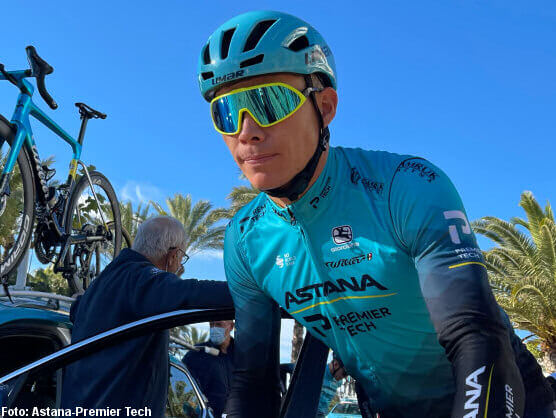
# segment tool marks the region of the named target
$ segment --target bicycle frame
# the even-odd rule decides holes
[[[72,148],[73,154],[66,184],[71,187],[75,180],[78,163],[81,155],[84,132],[84,126],[83,124],[77,141],[48,116],[33,102],[32,97],[34,90],[33,85],[24,79],[30,76],[26,70],[22,71],[18,71],[8,72],[18,80],[18,86],[21,90],[11,122],[17,127],[17,131],[3,171],[0,176],[0,196],[9,193],[8,187],[9,179],[17,160],[21,147],[25,145],[34,159],[32,162],[36,167],[36,173],[41,173],[42,169],[37,151],[29,118],[29,116],[32,116],[69,144]],[[41,175],[36,179],[40,183],[37,188],[37,192],[44,198],[48,192],[48,188],[44,179]],[[4,76],[0,73],[0,80],[5,80]]]

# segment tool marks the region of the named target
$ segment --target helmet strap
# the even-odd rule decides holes
[[[328,127],[324,127],[322,116],[318,107],[314,91],[309,95],[318,117],[319,125],[319,140],[315,151],[305,167],[291,179],[288,183],[273,189],[261,190],[270,196],[280,198],[284,197],[294,202],[307,188],[311,179],[315,172],[322,154],[328,148],[330,133]],[[307,88],[313,87],[311,75],[304,75]]]

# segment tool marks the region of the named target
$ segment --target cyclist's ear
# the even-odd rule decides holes
[[[338,96],[336,90],[330,87],[326,87],[320,92],[316,94],[317,100],[321,113],[323,121],[324,127],[328,126],[331,123],[335,116],[338,103]]]

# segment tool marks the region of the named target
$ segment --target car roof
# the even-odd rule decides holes
[[[32,297],[12,297],[11,301],[6,297],[0,297],[0,326],[16,321],[22,321],[26,320],[34,321],[47,322],[57,326],[60,326],[71,329],[72,325],[69,319],[69,304],[51,300],[51,299]]]

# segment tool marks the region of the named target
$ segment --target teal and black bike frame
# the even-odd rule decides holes
[[[77,169],[81,154],[83,141],[88,118],[83,118],[78,139],[76,140],[41,110],[32,100],[35,87],[24,78],[32,76],[31,70],[7,72],[17,81],[20,92],[11,122],[15,129],[13,142],[0,178],[0,198],[10,194],[9,181],[22,146],[26,147],[31,158],[31,163],[34,168],[33,172],[35,179],[39,201],[44,201],[48,193],[48,188],[38,154],[30,123],[29,116],[33,116],[39,121],[60,137],[72,147],[73,155],[66,185],[70,191],[74,185]],[[4,75],[0,73],[0,80],[7,80]],[[0,149],[3,141],[7,138],[0,138]]]

